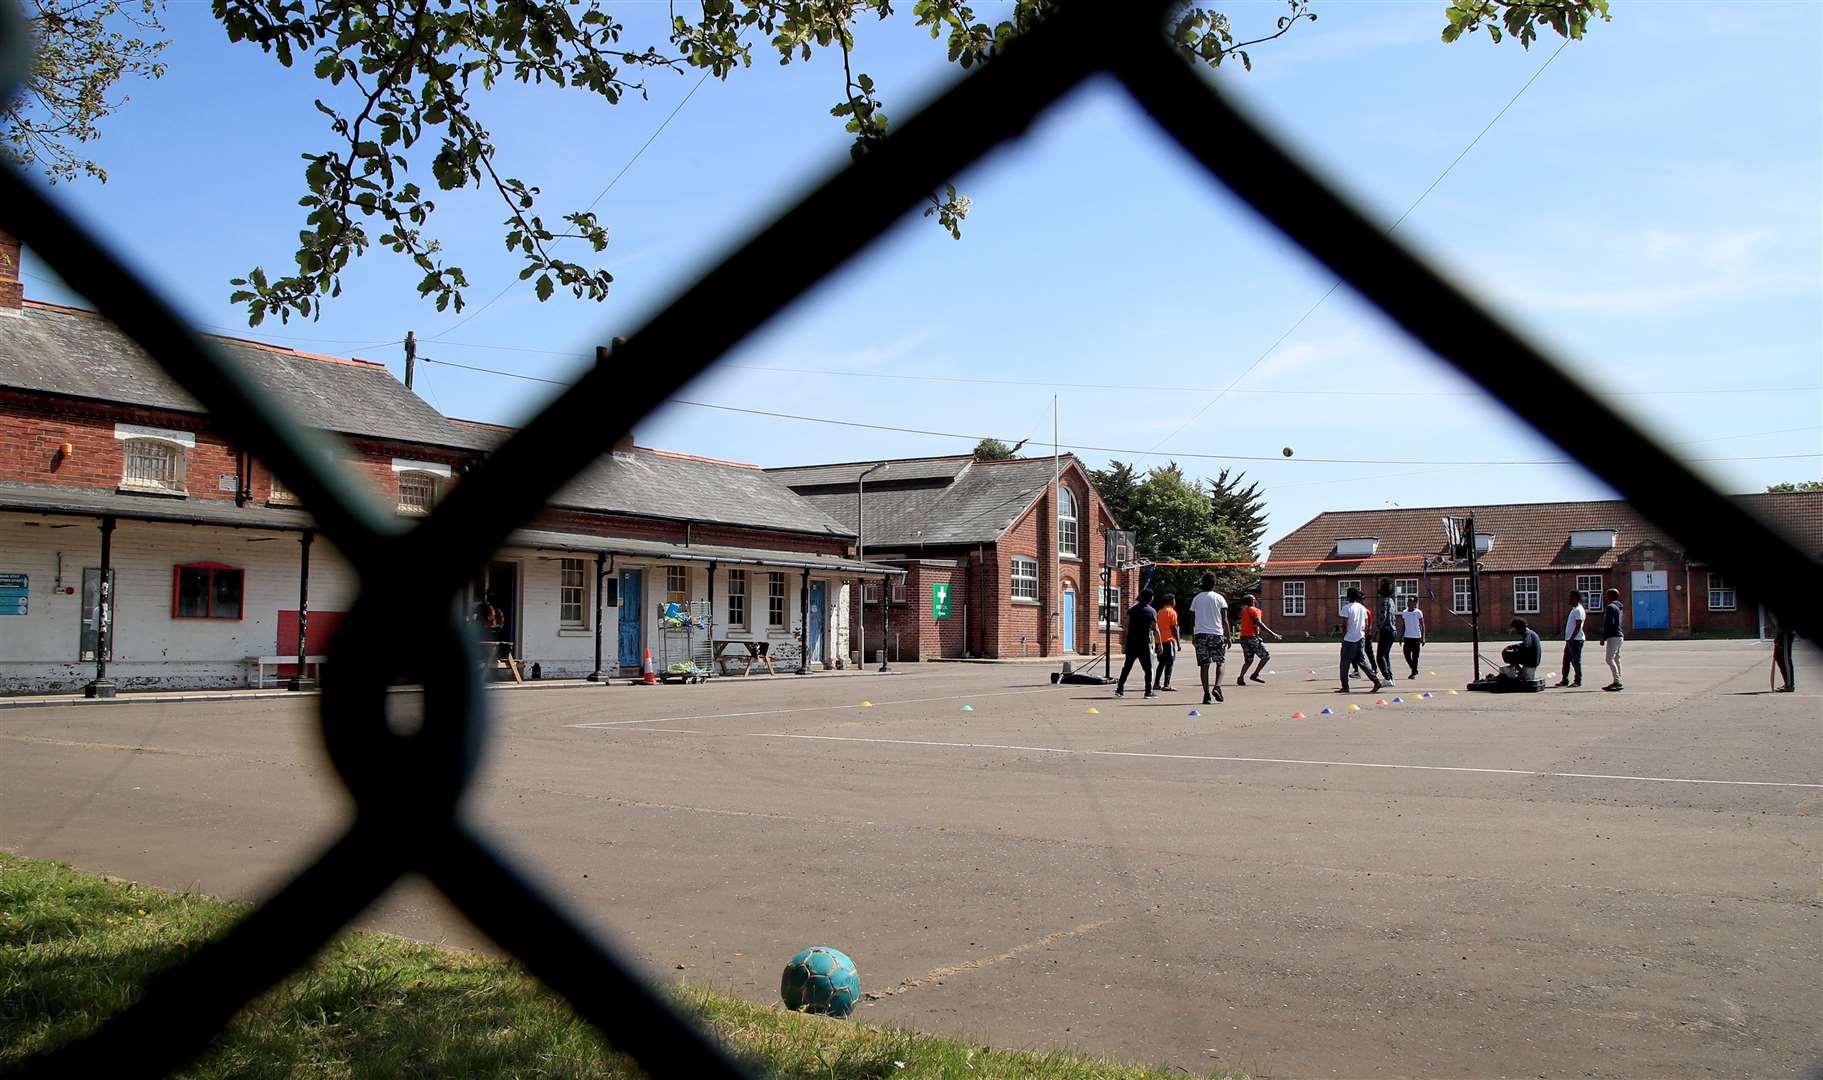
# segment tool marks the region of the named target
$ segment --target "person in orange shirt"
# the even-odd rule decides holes
[[[1243,605],[1239,614],[1239,625],[1238,634],[1243,654],[1243,660],[1236,686],[1245,686],[1249,677],[1256,683],[1263,683],[1261,676],[1271,655],[1261,640],[1260,633],[1269,634],[1279,640],[1284,640],[1263,622],[1263,610],[1258,606],[1256,596],[1249,594],[1243,597]],[[1248,667],[1257,661],[1257,666],[1252,675],[1248,676]]]
[[[1171,682],[1174,659],[1178,648],[1178,614],[1175,609],[1175,594],[1165,594],[1157,608],[1156,632],[1159,672],[1156,688],[1161,691],[1176,691]]]

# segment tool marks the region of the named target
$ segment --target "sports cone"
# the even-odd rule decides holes
[[[1396,696],[1391,700],[1393,704],[1400,704],[1404,703],[1404,698]]]
[[[1200,717],[1200,712],[1195,709],[1191,709],[1188,714],[1189,717]]]
[[[1446,692],[1450,696],[1458,696],[1458,691],[1451,689]]]
[[[1387,699],[1381,698],[1376,700],[1375,705],[1378,706],[1384,706],[1388,705]]]
[[[1333,715],[1333,711],[1328,707],[1325,707],[1320,710],[1320,715],[1325,716]]]
[[[1099,709],[1092,706],[1087,709],[1087,715],[1099,715]]]
[[[1347,706],[1347,711],[1351,713],[1360,711],[1360,705],[1351,703]]]
[[[860,707],[866,708],[867,707],[873,707],[873,703],[868,700],[864,700],[860,703]]]
[[[1292,719],[1306,719],[1306,714],[1301,711],[1296,711],[1291,716]]]
[[[658,681],[654,669],[649,647],[646,647],[644,655],[642,683],[646,685],[656,685]]]

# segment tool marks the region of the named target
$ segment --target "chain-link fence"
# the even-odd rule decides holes
[[[299,967],[405,872],[423,873],[474,922],[652,1074],[739,1075],[726,1055],[468,824],[460,811],[487,730],[474,647],[455,618],[457,594],[518,525],[648,411],[885,231],[910,208],[1093,74],[1110,74],[1214,177],[1414,336],[1571,454],[1704,559],[1774,606],[1782,622],[1815,641],[1823,624],[1812,599],[1823,594],[1823,567],[1712,487],[1356,210],[1232,106],[1162,32],[1166,1],[1125,4],[1069,3],[736,249],[515,435],[410,531],[320,451],[324,436],[301,428],[16,168],[0,168],[0,225],[20,238],[157,360],[210,412],[212,424],[265,462],[302,501],[360,578],[360,594],[335,638],[335,675],[320,700],[323,738],[358,808],[349,830],[225,936],[160,976],[135,1003],[83,1039],[24,1062],[22,1076],[160,1075],[194,1058],[241,1007]],[[0,93],[18,87],[31,57],[16,7],[0,0]],[[388,685],[422,683],[422,724],[409,736],[387,721]],[[603,425],[599,405],[611,392],[622,426]],[[1578,454],[1591,427],[1605,432],[1597,453]],[[417,569],[409,578],[390,571],[404,560]]]

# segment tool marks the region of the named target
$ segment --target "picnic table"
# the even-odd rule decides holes
[[[769,654],[770,642],[763,640],[733,639],[716,639],[711,642],[711,659],[719,665],[723,674],[728,674],[728,665],[733,662],[742,662],[742,675],[749,674],[755,664],[763,664],[769,674],[775,674]],[[725,655],[732,649],[737,655]]]

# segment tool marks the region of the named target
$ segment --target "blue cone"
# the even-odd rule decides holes
[[[1200,712],[1195,709],[1189,710],[1188,716],[1192,717],[1196,717],[1200,716]]]
[[[1332,711],[1329,707],[1325,707],[1320,710],[1320,715],[1326,716],[1333,715]]]

